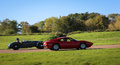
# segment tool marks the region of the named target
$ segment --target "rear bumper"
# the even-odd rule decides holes
[[[51,49],[51,46],[46,45],[42,45],[45,47],[43,48],[50,49]]]
[[[47,45],[43,45],[44,48],[48,48]]]

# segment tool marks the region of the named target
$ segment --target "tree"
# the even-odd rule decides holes
[[[73,19],[72,22],[72,26],[71,24],[72,31],[79,31],[77,30],[81,31],[85,31],[86,30],[86,26],[84,22],[79,19]]]
[[[79,19],[83,21],[86,21],[88,19],[89,13],[87,12],[85,13],[78,14],[80,13],[71,14],[67,15],[72,19]]]
[[[70,18],[71,17],[64,16],[62,17],[60,17],[59,20],[55,21],[53,25],[53,31],[55,32],[59,31],[58,32],[66,33],[66,34],[71,31],[72,31],[72,26],[71,28],[72,22]]]
[[[108,18],[103,15],[97,15],[96,17],[88,19],[85,23],[87,27],[87,30],[94,30],[103,29],[104,30],[108,28],[109,21]]]
[[[119,15],[120,15],[120,14],[109,14],[107,17],[108,17],[111,22],[116,22],[116,17]]]
[[[29,28],[32,34],[33,33],[38,33],[39,31],[37,26],[31,25],[33,26],[29,26]]]
[[[91,30],[89,31],[94,30],[96,29],[94,28],[96,28],[94,19],[90,18],[91,19],[88,19],[85,23],[87,27],[87,30]]]
[[[116,20],[115,25],[117,30],[120,30],[120,15],[116,17]]]
[[[97,29],[103,29],[103,30],[108,28],[109,21],[107,17],[104,16],[106,15],[99,15],[101,16],[96,16],[94,19],[95,25]]]
[[[18,32],[18,26],[17,21],[14,20],[10,21],[9,19],[5,19],[5,20],[2,21],[4,22],[0,22],[0,32],[6,34],[13,34]]]
[[[118,17],[117,15],[115,22],[111,22],[109,25],[109,28],[107,29],[112,30],[120,30],[120,14]]]
[[[93,12],[89,14],[88,19],[93,18],[97,16],[101,16],[100,15],[99,13],[95,13]]]
[[[30,24],[29,26],[29,22],[28,24],[25,20],[25,22],[23,21],[18,25],[21,27],[22,33],[31,33],[30,29],[29,28]]]
[[[41,21],[33,25],[36,26],[38,27],[38,30],[42,31],[40,32],[44,31],[44,27],[45,23],[44,21]]]
[[[44,30],[50,32],[52,31],[53,23],[59,18],[53,17],[49,18],[45,20]]]

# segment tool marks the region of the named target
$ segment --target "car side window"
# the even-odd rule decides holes
[[[67,41],[68,42],[72,41],[68,38]]]
[[[65,41],[62,39],[60,39],[60,41]]]
[[[67,41],[67,39],[65,37],[64,39],[60,39],[59,41]]]

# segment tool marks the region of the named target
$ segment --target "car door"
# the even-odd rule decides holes
[[[67,44],[69,48],[76,48],[78,46],[78,42],[71,38],[67,38]]]
[[[67,48],[66,45],[66,41],[67,43],[66,39],[62,38],[64,39],[60,39],[59,42],[61,48]]]
[[[64,39],[60,39],[61,47],[64,48],[72,48],[72,45],[70,40],[68,39],[70,38],[62,38]]]
[[[24,47],[24,48],[29,46],[29,42],[27,41],[23,42],[22,43],[22,47]]]

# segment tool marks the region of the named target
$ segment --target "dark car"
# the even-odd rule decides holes
[[[57,50],[61,49],[65,48],[63,49],[68,48],[76,48],[77,50],[82,49],[87,49],[85,48],[90,47],[94,44],[92,42],[84,41],[80,40],[82,41],[79,41],[69,37],[60,37],[58,38],[47,41],[46,40],[43,44],[45,48],[48,48],[52,50]]]
[[[21,42],[12,42],[8,44],[8,48],[10,49],[11,48],[14,50],[18,50],[19,48],[23,48],[36,47],[39,49],[43,49],[44,47],[43,46],[43,42],[41,41],[25,41],[25,40]]]

